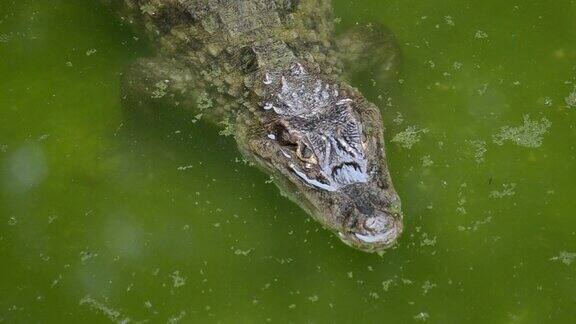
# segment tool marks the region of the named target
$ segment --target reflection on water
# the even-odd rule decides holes
[[[360,319],[367,321],[454,323],[521,323],[568,322],[575,316],[576,231],[574,188],[576,123],[576,26],[574,1],[537,2],[465,1],[334,1],[341,29],[357,23],[381,22],[389,26],[400,42],[403,58],[401,79],[386,90],[370,74],[356,84],[382,108],[387,134],[389,165],[405,209],[405,230],[399,246],[378,258],[346,247],[281,195],[264,175],[242,162],[231,138],[218,135],[218,130],[187,115],[162,116],[144,120],[121,112],[118,87],[119,74],[127,64],[150,50],[93,1],[11,1],[0,7],[0,260],[0,322],[200,322],[349,322]]]
[[[45,156],[41,146],[36,143],[31,144],[24,144],[13,153],[11,155],[8,159],[4,187],[5,191],[12,193],[23,193],[40,184],[46,177],[48,169]]]

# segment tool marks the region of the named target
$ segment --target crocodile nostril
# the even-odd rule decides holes
[[[386,217],[379,216],[375,216],[377,217],[371,217],[367,218],[364,222],[364,229],[371,232],[381,232],[385,230],[387,226],[388,222],[385,218]]]
[[[361,242],[361,244],[383,247],[389,246],[396,242],[402,231],[402,226],[401,222],[395,220],[385,214],[379,214],[379,215],[367,218],[362,221],[358,232],[354,233],[355,238]]]

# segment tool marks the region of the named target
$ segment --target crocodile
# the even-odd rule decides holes
[[[154,48],[155,56],[139,59],[126,69],[121,78],[122,97],[125,107],[149,112],[164,106],[177,110],[189,110],[190,114],[223,126],[224,132],[233,135],[244,158],[270,175],[282,194],[293,201],[345,243],[362,251],[380,253],[395,245],[403,230],[403,216],[398,195],[393,186],[387,165],[381,112],[350,84],[355,75],[365,75],[368,71],[379,80],[389,81],[397,74],[399,58],[397,45],[392,34],[379,24],[358,26],[336,35],[331,0],[102,0],[119,18]]]

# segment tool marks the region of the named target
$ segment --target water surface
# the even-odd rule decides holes
[[[387,90],[368,75],[356,85],[382,108],[388,143],[389,166],[404,207],[406,227],[399,246],[380,257],[349,249],[281,195],[265,175],[241,162],[232,139],[218,134],[218,129],[185,116],[135,122],[122,113],[118,83],[120,73],[133,60],[151,51],[94,1],[4,1],[0,9],[0,291],[0,322],[214,322],[230,323],[281,322],[341,322],[520,323],[554,323],[574,321],[576,297],[576,171],[576,3],[572,1],[420,1],[334,0],[340,28],[380,21],[395,33],[402,51],[402,77]]]

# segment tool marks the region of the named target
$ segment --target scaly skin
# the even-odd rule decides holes
[[[150,41],[157,50],[157,58],[139,60],[124,75],[122,85],[127,106],[150,107],[164,105],[194,109],[212,122],[226,125],[228,131],[234,134],[240,150],[244,156],[271,175],[283,194],[298,204],[323,225],[337,234],[343,242],[364,251],[379,252],[393,245],[403,230],[399,199],[394,189],[387,168],[380,111],[355,89],[346,83],[342,71],[346,62],[354,65],[354,58],[368,62],[369,53],[377,55],[380,73],[386,80],[393,70],[397,56],[390,38],[383,37],[376,43],[367,42],[364,31],[349,34],[340,39],[340,52],[334,39],[330,0],[102,0],[126,22]]]

